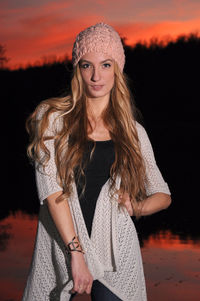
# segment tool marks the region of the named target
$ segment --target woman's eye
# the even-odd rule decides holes
[[[111,65],[110,63],[104,63],[103,66],[104,68],[108,68],[112,66]]]
[[[81,63],[81,68],[86,69],[90,67],[90,64],[86,63],[82,64]]]

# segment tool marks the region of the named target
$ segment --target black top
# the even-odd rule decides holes
[[[75,181],[77,188],[80,204],[83,215],[89,236],[91,235],[93,217],[95,212],[96,202],[102,187],[110,177],[110,169],[115,159],[114,144],[112,140],[108,140],[104,141],[98,141],[94,142],[92,141],[88,141],[88,144],[83,156],[84,163],[86,161],[86,166],[84,169],[85,178],[85,182],[83,176],[78,179],[77,173],[75,170]],[[94,143],[96,143],[95,150],[90,160],[90,155],[92,150],[94,146]],[[83,188],[84,182],[85,184],[85,190],[81,193]]]

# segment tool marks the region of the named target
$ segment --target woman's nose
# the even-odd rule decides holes
[[[100,72],[98,68],[93,68],[93,70],[91,80],[95,82],[99,81],[100,79]]]

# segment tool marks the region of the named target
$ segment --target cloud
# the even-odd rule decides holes
[[[147,42],[152,38],[156,37],[159,39],[173,39],[182,34],[196,33],[200,33],[200,18],[197,18],[199,19],[195,19],[186,21],[167,21],[156,23],[143,23],[137,22],[139,23],[126,24],[118,26],[117,27],[121,35],[127,38],[126,43],[130,45],[133,45],[139,41],[144,42],[142,41],[147,41]]]
[[[88,15],[82,19],[71,16],[66,16],[63,9],[69,9],[70,5],[60,4],[58,9],[55,3],[40,10],[39,9],[32,11],[31,7],[10,10],[8,15],[8,11],[1,11],[2,19],[4,19],[4,28],[0,27],[1,43],[6,45],[7,51],[7,56],[11,58],[10,63],[14,68],[21,64],[32,63],[44,56],[48,56],[54,54],[59,55],[65,55],[70,53],[74,38],[79,31],[85,27],[87,27],[89,22],[96,22],[99,18],[98,16]],[[6,15],[10,18],[4,18]]]
[[[32,63],[44,56],[49,56],[53,55],[62,56],[66,54],[70,56],[73,43],[76,35],[83,29],[91,25],[101,21],[108,23],[114,26],[122,36],[127,38],[127,44],[132,45],[139,41],[147,41],[153,37],[164,38],[173,38],[180,34],[185,34],[200,30],[200,18],[196,17],[200,11],[200,5],[195,0],[189,1],[168,0],[164,1],[153,0],[154,5],[150,5],[149,0],[140,0],[142,1],[130,0],[118,1],[116,6],[114,0],[109,1],[99,0],[94,1],[90,0],[84,1],[77,0],[61,1],[53,1],[43,0],[36,5],[36,1],[30,0],[28,7],[26,2],[21,0],[19,8],[15,0],[15,7],[9,7],[4,0],[1,4],[1,12],[0,14],[2,26],[0,28],[1,43],[7,47],[7,56],[11,58],[10,65],[14,68],[21,64]]]

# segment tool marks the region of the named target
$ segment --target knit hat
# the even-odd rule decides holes
[[[102,23],[98,23],[95,25],[91,26],[80,32],[77,36],[73,47],[72,56],[72,61],[74,68],[77,64],[82,56],[89,52],[98,52],[106,54],[113,58],[117,63],[122,72],[124,67],[125,62],[125,58],[123,46],[119,34],[109,25]]]

